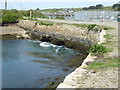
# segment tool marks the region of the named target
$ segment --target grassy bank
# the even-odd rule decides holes
[[[100,69],[110,68],[114,68],[119,66],[120,58],[115,58],[113,59],[107,59],[105,60],[104,58],[104,62],[97,61],[99,62],[94,62],[91,64],[89,64],[91,65],[87,68],[95,70]]]
[[[111,68],[115,68],[119,67],[120,58],[115,54],[117,54],[118,46],[118,41],[115,40],[117,39],[113,39],[118,36],[112,35],[112,33],[106,33],[108,34],[104,35],[104,38],[106,38],[106,42],[101,44],[101,45],[106,47],[109,51],[109,53],[108,53],[103,56],[98,58],[98,60],[89,65],[88,69],[94,69],[92,70],[102,69]],[[114,30],[118,30],[116,29],[110,29],[113,30],[115,32]],[[109,32],[108,30],[107,32]]]

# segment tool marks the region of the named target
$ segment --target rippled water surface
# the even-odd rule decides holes
[[[73,70],[76,68],[74,67],[82,63],[82,60],[80,60],[83,55],[73,50],[66,48],[63,46],[58,46],[45,42],[36,41],[30,40],[3,40],[2,43],[2,63],[3,74],[2,72],[3,78],[3,88],[34,88],[32,87],[42,88],[48,86],[50,82],[56,81],[58,82],[64,78],[61,78],[65,76],[68,74]],[[56,82],[55,84],[57,85]]]

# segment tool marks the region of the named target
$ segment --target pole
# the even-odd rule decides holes
[[[7,10],[7,0],[5,0],[5,10]]]

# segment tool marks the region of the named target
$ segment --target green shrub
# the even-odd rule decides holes
[[[109,50],[104,46],[99,44],[95,44],[93,45],[92,45],[88,52],[92,54],[92,55],[99,56],[104,54],[108,52]]]
[[[95,26],[99,26],[96,24],[91,24],[87,26],[88,30],[92,30]]]
[[[104,30],[108,30],[109,29],[105,27]]]
[[[0,27],[2,24],[2,19],[0,19]]]
[[[46,16],[40,18],[44,18],[49,19],[49,17],[44,17]]]
[[[21,17],[22,19],[22,17],[17,11],[13,10],[5,10],[4,12],[3,10],[2,17],[2,23],[5,24],[9,24],[18,22]]]
[[[63,17],[57,17],[54,19],[66,19]]]

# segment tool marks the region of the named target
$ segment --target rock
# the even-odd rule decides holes
[[[65,71],[70,71],[66,68],[62,69]]]
[[[95,31],[101,32],[102,30],[102,28],[98,26],[96,26],[92,29]]]
[[[91,73],[97,73],[97,71],[91,71]]]
[[[75,87],[73,86],[71,86],[67,84],[61,83],[61,85],[60,83],[56,89],[57,90],[61,90],[61,88],[65,88],[65,90],[67,90],[68,87],[68,90],[75,90]]]
[[[49,82],[49,85],[53,85],[55,83],[53,82]]]

